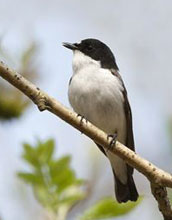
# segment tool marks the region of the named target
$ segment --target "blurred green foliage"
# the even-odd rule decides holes
[[[8,84],[4,81],[0,81],[0,120],[9,120],[11,119],[20,117],[24,112],[29,105],[30,101],[19,91],[15,88]],[[28,79],[33,81],[34,80],[38,77],[38,73],[37,69],[34,64],[35,57],[37,50],[37,45],[33,42],[32,42],[25,51],[23,51],[18,59],[16,57],[15,61],[17,61],[19,67],[17,68],[20,73]],[[0,43],[0,59],[6,62],[7,63],[13,60],[3,47],[2,47]]]
[[[36,199],[50,212],[54,214],[54,219],[60,219],[60,220],[65,219],[68,212],[77,202],[85,197],[85,193],[81,190],[81,186],[85,183],[81,179],[77,179],[75,173],[71,167],[70,169],[70,163],[71,159],[70,156],[64,156],[59,159],[54,159],[53,157],[55,145],[53,140],[49,140],[45,142],[38,142],[35,147],[28,144],[24,144],[24,152],[22,156],[25,161],[32,167],[31,172],[19,172],[18,176],[23,179],[26,183],[30,184],[33,188]],[[60,215],[59,218],[56,217]]]
[[[126,214],[133,210],[141,201],[142,199],[142,197],[138,197],[140,198],[136,201],[138,202],[129,202],[120,204],[112,198],[105,198],[99,201],[88,210],[85,212],[81,218],[81,220],[93,220],[104,219],[115,218]]]
[[[32,186],[34,193],[36,198],[40,203],[51,215],[51,220],[56,219],[62,220],[66,219],[69,212],[74,205],[80,201],[86,198],[87,194],[80,188],[84,184],[83,180],[76,178],[74,170],[70,167],[71,157],[67,155],[62,157],[58,159],[54,159],[55,146],[54,141],[51,139],[44,142],[39,141],[35,146],[31,146],[31,145],[27,143],[23,144],[24,150],[22,157],[31,167],[31,172],[19,172],[18,175],[24,181]],[[86,220],[114,218],[124,215],[128,213],[134,209],[140,202],[141,198],[136,202],[129,202],[124,204],[120,204],[112,198],[104,198],[96,203],[90,208],[83,213],[83,215],[77,218],[81,220]]]
[[[1,87],[0,90],[0,120],[9,120],[11,119],[20,117],[25,110],[29,104],[29,101],[23,99],[23,95],[21,94],[17,91],[10,91],[9,89],[5,89]]]

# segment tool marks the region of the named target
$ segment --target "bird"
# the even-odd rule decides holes
[[[63,46],[73,51],[73,56],[72,65],[73,73],[69,82],[68,95],[69,101],[74,111],[108,134],[114,136],[120,142],[135,152],[134,141],[131,108],[129,102],[126,88],[120,74],[119,69],[116,63],[116,60],[110,48],[100,40],[92,38],[88,38],[76,43],[70,43],[64,42]],[[124,203],[128,201],[136,201],[138,198],[138,193],[133,178],[133,168],[130,166],[122,159],[108,150],[105,150],[103,146],[96,144],[99,148],[109,160],[112,168],[114,178],[116,199],[120,203]]]

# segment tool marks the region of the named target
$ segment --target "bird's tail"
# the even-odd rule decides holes
[[[120,182],[120,181],[115,174],[114,170],[113,170],[115,182],[115,190],[116,198],[119,203],[126,202],[130,200],[132,201],[136,201],[138,198],[138,193],[133,179],[132,174],[128,174],[127,184],[124,184]]]

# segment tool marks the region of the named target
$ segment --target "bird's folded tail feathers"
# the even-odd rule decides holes
[[[138,194],[133,178],[131,174],[128,175],[128,177],[127,184],[124,184],[120,182],[120,181],[115,174],[114,169],[113,172],[115,180],[115,190],[116,198],[119,203],[126,202],[130,200],[131,201],[136,201],[138,198]]]

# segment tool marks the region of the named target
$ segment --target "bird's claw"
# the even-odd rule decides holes
[[[86,124],[88,121],[85,117],[80,114],[78,114],[77,117],[81,117],[80,124],[82,124],[85,119]]]
[[[117,133],[113,134],[107,135],[107,139],[108,141],[110,137],[111,138],[110,143],[108,147],[107,151],[112,150],[115,145],[115,144],[117,140]]]

